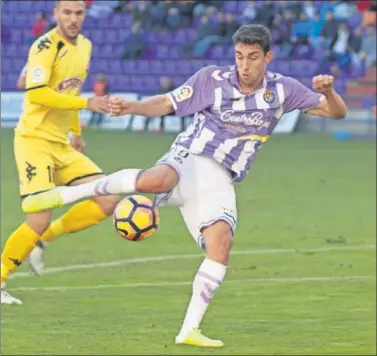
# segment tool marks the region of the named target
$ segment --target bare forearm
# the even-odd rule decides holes
[[[174,111],[173,105],[167,95],[159,95],[137,102],[133,102],[132,107],[132,114],[137,115],[148,117],[163,116],[168,114]]]
[[[327,101],[328,109],[330,118],[336,120],[343,119],[346,117],[347,113],[347,108],[345,103],[338,93],[336,93],[335,90],[330,90],[329,92],[325,94]]]

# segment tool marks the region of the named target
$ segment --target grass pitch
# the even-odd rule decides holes
[[[135,243],[122,240],[113,229],[110,219],[91,229],[59,238],[46,252],[46,264],[51,270],[42,278],[28,276],[26,262],[20,269],[21,274],[8,282],[9,291],[22,300],[23,306],[2,306],[1,345],[3,355],[128,355],[185,355],[269,355],[273,354],[308,355],[376,355],[376,220],[376,156],[375,142],[337,142],[326,136],[294,135],[290,136],[274,136],[263,149],[247,179],[238,186],[239,223],[234,244],[234,251],[226,280],[217,293],[201,328],[207,336],[223,339],[226,347],[214,350],[174,345],[174,338],[179,329],[190,296],[192,279],[202,259],[202,254],[189,235],[176,208],[161,208],[161,227],[156,235],[144,242]],[[109,173],[127,167],[146,167],[153,164],[169,147],[174,137],[170,135],[88,131],[85,135],[88,144],[87,153]],[[1,133],[2,146],[1,169],[1,245],[24,218],[20,208],[16,169],[13,160],[13,131],[3,129]],[[56,210],[56,216],[65,210]]]

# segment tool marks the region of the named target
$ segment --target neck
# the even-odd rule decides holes
[[[252,84],[245,84],[241,82],[239,77],[238,75],[238,79],[240,86],[240,88],[243,93],[248,94],[253,92],[262,85],[264,78],[264,76],[254,83]]]
[[[64,35],[62,31],[61,31],[59,27],[57,27],[57,31],[59,35],[65,39],[65,40],[73,45],[76,45],[77,43],[77,38],[73,39],[71,39]]]

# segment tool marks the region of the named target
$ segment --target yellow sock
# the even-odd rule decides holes
[[[88,200],[79,203],[75,205],[70,209],[63,216],[56,220],[52,222],[50,226],[42,236],[40,240],[43,242],[50,242],[54,241],[57,237],[65,233],[71,233],[79,231],[98,224],[100,222],[107,217],[107,216],[96,202],[92,200]]]
[[[5,284],[9,276],[24,260],[28,256],[35,246],[36,242],[41,238],[30,226],[24,223],[18,227],[9,238],[6,243],[3,250],[1,257],[1,284]]]

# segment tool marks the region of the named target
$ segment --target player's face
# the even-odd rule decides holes
[[[85,19],[86,12],[85,3],[84,1],[71,1],[60,1],[59,5],[55,8],[54,15],[58,28],[62,33],[65,37],[71,40],[75,40],[80,33],[83,23]]]
[[[239,81],[241,85],[248,87],[256,85],[261,81],[264,75],[266,69],[266,65],[272,60],[272,52],[270,51],[265,54],[260,46],[256,44],[251,45],[239,43],[235,45],[235,59],[239,77]]]

